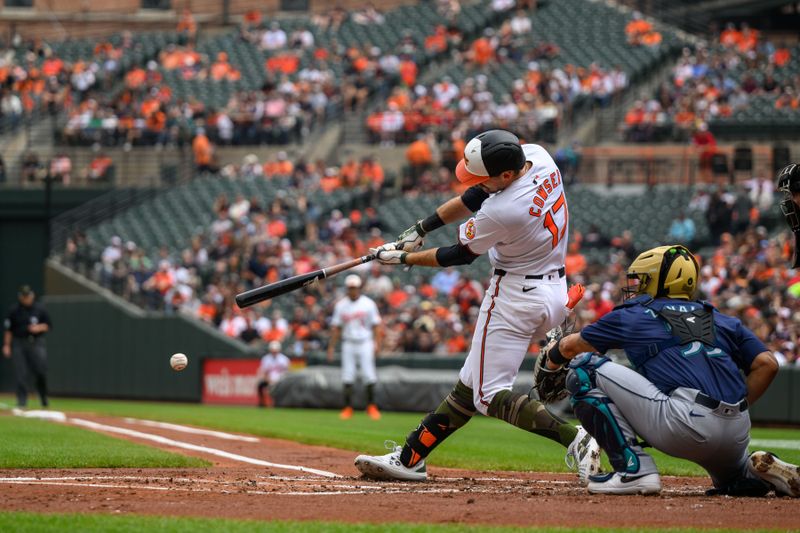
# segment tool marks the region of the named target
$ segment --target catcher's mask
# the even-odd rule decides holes
[[[778,175],[778,191],[784,193],[784,198],[780,203],[780,208],[790,227],[792,232],[800,232],[800,209],[797,204],[793,199],[793,194],[800,192],[800,167],[796,164],[790,164],[782,169]]]
[[[640,254],[631,264],[627,271],[627,286],[623,291],[623,299],[626,300],[634,296],[647,294],[654,298],[665,297],[691,300],[695,296],[699,271],[699,266],[696,259],[688,249],[681,245],[669,245],[651,249]]]

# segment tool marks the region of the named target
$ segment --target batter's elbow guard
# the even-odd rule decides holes
[[[471,264],[480,256],[475,254],[466,246],[459,243],[448,247],[441,247],[436,250],[436,260],[439,265],[445,267]]]

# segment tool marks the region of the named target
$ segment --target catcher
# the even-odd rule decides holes
[[[569,394],[577,418],[607,454],[615,472],[590,477],[588,489],[591,493],[624,494],[653,494],[661,491],[660,477],[652,457],[644,452],[637,435],[659,451],[700,464],[710,475],[715,488],[706,493],[736,496],[762,496],[773,490],[779,495],[800,497],[800,470],[768,452],[758,451],[748,455],[750,423],[748,407],[765,392],[779,369],[775,358],[762,342],[736,318],[722,314],[706,302],[694,300],[698,271],[697,261],[685,246],[675,245],[655,248],[642,253],[628,268],[628,299],[597,322],[548,345],[536,365],[534,387],[540,390],[541,396],[550,400]],[[634,369],[612,362],[602,354],[613,348],[623,349]]]

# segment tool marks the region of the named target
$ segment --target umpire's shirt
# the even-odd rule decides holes
[[[52,327],[49,315],[45,309],[38,302],[34,302],[31,306],[25,306],[19,303],[12,307],[5,319],[4,324],[4,330],[11,332],[14,341],[25,341],[32,342],[43,336],[44,332],[34,334],[29,332],[29,326],[43,323]]]

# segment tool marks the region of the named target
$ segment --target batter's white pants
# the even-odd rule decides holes
[[[461,382],[472,388],[474,405],[479,412],[486,414],[492,399],[499,391],[511,389],[532,340],[542,340],[549,330],[561,324],[568,314],[566,279],[553,272],[541,280],[532,280],[516,274],[493,275],[482,303],[469,352],[459,375]]]
[[[370,339],[371,340],[357,341],[342,340],[342,382],[345,384],[353,384],[356,376],[356,364],[360,369],[362,378],[365,384],[372,384],[377,382],[374,355],[374,341]]]

